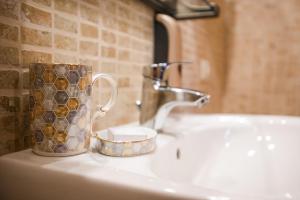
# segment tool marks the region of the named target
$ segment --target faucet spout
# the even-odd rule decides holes
[[[154,116],[152,128],[158,130],[162,128],[165,121],[171,110],[175,108],[176,107],[182,107],[180,106],[189,107],[196,107],[200,108],[201,107],[209,102],[210,96],[204,93],[198,91],[187,89],[180,88],[164,87],[160,87],[158,93],[159,91],[160,101],[160,106],[157,111],[156,115]]]
[[[176,107],[182,106],[186,106],[201,107],[209,102],[210,96],[202,92],[188,89],[170,87],[168,83],[168,75],[169,63],[160,63],[158,64],[154,64],[150,66],[145,66],[143,72],[144,77],[143,81],[142,102],[138,102],[138,106],[140,110],[140,124],[154,129],[158,130],[162,128],[165,121],[171,110]]]

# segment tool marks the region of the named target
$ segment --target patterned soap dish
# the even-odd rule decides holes
[[[135,156],[145,154],[154,151],[156,147],[156,138],[157,132],[152,129],[144,127],[125,127],[121,128],[107,129],[97,133],[97,143],[96,148],[100,154],[104,154],[110,156],[122,157]],[[114,131],[117,134],[113,134]]]

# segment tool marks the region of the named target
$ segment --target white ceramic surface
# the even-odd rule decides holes
[[[186,116],[178,116],[168,120],[165,128],[170,134],[159,134],[157,138],[157,148],[155,152],[143,156],[124,158],[109,157],[93,153],[89,153],[71,157],[61,158],[42,157],[35,155],[29,150],[3,156],[0,159],[0,199],[73,199],[203,199],[216,200],[273,200],[300,199],[300,161],[298,153],[300,152],[300,118],[296,117],[277,116],[239,115],[190,115]]]

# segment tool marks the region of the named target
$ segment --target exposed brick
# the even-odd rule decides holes
[[[12,18],[17,19],[18,19],[19,14],[18,11],[19,4],[19,0],[1,0],[0,3],[0,15],[3,16]]]
[[[17,42],[18,40],[18,27],[4,24],[0,23],[0,37],[1,39],[5,39],[15,41]]]
[[[75,56],[68,55],[56,53],[54,55],[54,63],[65,63],[76,64],[77,62],[77,57]]]
[[[23,44],[37,45],[40,46],[46,46],[50,47],[51,45],[51,34],[50,32],[37,30],[25,27],[21,27],[21,40]]]
[[[129,9],[122,5],[119,5],[118,8],[118,15],[123,19],[128,20],[132,19],[131,18],[130,12],[131,13]]]
[[[31,22],[32,23],[49,27],[51,27],[52,20],[51,15],[49,12],[46,12],[37,8],[31,6],[24,3],[22,3],[21,10],[21,12],[22,20]]]
[[[22,62],[23,64],[38,63],[51,63],[52,57],[52,55],[48,53],[47,53],[32,51],[23,50],[22,53]]]
[[[99,10],[96,10],[82,4],[81,6],[80,4],[80,13],[82,18],[89,21],[96,23],[98,23],[100,19],[100,14]]]
[[[105,43],[115,44],[116,42],[116,37],[115,33],[114,33],[110,31],[103,30],[102,33],[102,41],[107,42]]]
[[[122,32],[127,33],[129,32],[129,24],[127,22],[119,20],[118,23],[118,30]]]
[[[20,101],[19,97],[12,97],[4,96],[0,96],[0,113],[7,112],[19,112],[20,110]]]
[[[100,6],[100,4],[99,0],[84,0],[85,2],[98,7]]]
[[[32,0],[35,2],[45,6],[49,6],[50,8],[52,1],[53,0]]]
[[[118,53],[118,59],[121,61],[129,61],[130,59],[130,52],[127,50],[119,50]]]
[[[74,38],[66,36],[56,34],[55,37],[54,41],[55,43],[55,47],[61,49],[69,50],[74,51],[76,51],[77,47],[77,42],[76,38]]]
[[[29,76],[29,72],[23,72],[23,89],[29,89],[29,81],[30,83]]]
[[[115,2],[113,1],[103,1],[102,4],[103,4],[102,7],[103,5],[103,10],[108,13],[112,15],[115,15],[116,13],[117,8],[116,10],[116,8],[117,6]]]
[[[97,42],[81,41],[80,42],[80,53],[88,55],[97,56],[98,54],[98,44]]]
[[[77,2],[76,2],[72,0],[55,0],[54,3],[55,3],[54,5],[55,9],[60,11],[75,15],[77,15],[77,10],[78,6]]]
[[[81,35],[85,37],[96,38],[98,38],[98,27],[89,25],[87,24],[81,23]]]
[[[10,64],[14,65],[15,64],[19,64],[19,52],[17,48],[13,47],[4,47],[0,46],[0,64]]]
[[[102,47],[101,50],[101,55],[104,57],[111,58],[115,58],[116,56],[116,49],[113,47]]]
[[[98,60],[86,59],[80,59],[80,64],[82,64],[92,66],[92,68],[93,70],[98,68],[99,66],[99,62],[98,64],[99,61]]]
[[[128,77],[120,77],[118,80],[118,87],[129,87],[129,83],[130,81]]]
[[[0,22],[0,38],[2,42],[0,46],[0,64],[24,64],[24,69],[30,63],[78,63],[93,66],[93,72],[118,74],[118,83],[120,88],[125,88],[117,104],[100,124],[104,128],[115,125],[137,120],[139,114],[131,100],[136,99],[140,92],[142,61],[146,60],[151,61],[152,51],[152,28],[153,12],[151,8],[145,6],[139,1],[126,0],[106,1],[92,0],[31,0],[27,1],[11,0],[0,0],[0,13],[1,17]],[[0,100],[0,112],[15,115],[5,119],[5,123],[0,123],[0,129],[3,130],[0,135],[0,154],[11,152],[20,149],[31,147],[31,139],[29,127],[29,112],[28,108],[29,100],[28,95],[23,95],[20,107],[15,109],[7,100]],[[0,71],[0,90],[19,93],[19,89],[29,90],[28,72],[22,73],[23,83],[22,88],[19,88],[19,72],[8,69],[2,69],[9,72]],[[104,103],[110,97],[110,86],[104,81],[100,81],[95,85],[101,89],[98,93],[101,98],[95,98],[98,103]],[[137,42],[135,47],[130,46],[132,40],[139,39],[140,46]],[[128,59],[137,56],[136,61]],[[127,112],[133,113],[128,118]],[[131,30],[132,25],[138,27]],[[69,51],[64,52],[58,48]],[[17,112],[12,114],[8,111]],[[19,18],[24,21],[19,22]]]
[[[23,105],[22,104],[23,110],[23,112],[29,112],[29,106],[30,108],[29,103],[29,96],[27,93],[26,95],[22,95]]]
[[[116,73],[117,69],[116,71],[117,66],[116,68],[116,63],[112,62],[108,62],[104,61],[101,63],[101,71],[107,73]]]
[[[14,135],[16,127],[17,127],[18,123],[17,115],[13,114],[9,114],[11,115],[1,116],[0,119],[0,124],[1,134],[10,134]]]
[[[72,20],[67,19],[58,15],[55,15],[54,22],[54,27],[60,30],[63,30],[69,32],[76,33],[78,32],[77,27],[77,22],[76,22]]]
[[[121,47],[128,47],[126,48],[130,47],[130,42],[131,40],[129,36],[127,36],[119,35],[118,38],[118,45]]]
[[[4,71],[0,71],[0,89],[14,89],[18,88],[19,78],[19,73],[17,71],[11,70],[6,70]]]
[[[106,15],[102,15],[102,23],[104,27],[111,29],[117,29],[118,25],[117,23],[117,19],[111,15],[104,14]]]

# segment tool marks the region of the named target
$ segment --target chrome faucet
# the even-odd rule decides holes
[[[201,107],[207,103],[208,103],[210,96],[201,92],[193,90],[178,88],[170,87],[168,83],[168,79],[170,71],[171,63],[161,63],[157,64],[153,64],[149,66],[145,66],[143,69],[143,74],[144,78],[143,80],[142,101],[137,101],[137,104],[140,109],[140,124],[157,130],[163,129],[162,128],[165,120],[172,109],[179,106],[192,106]]]

